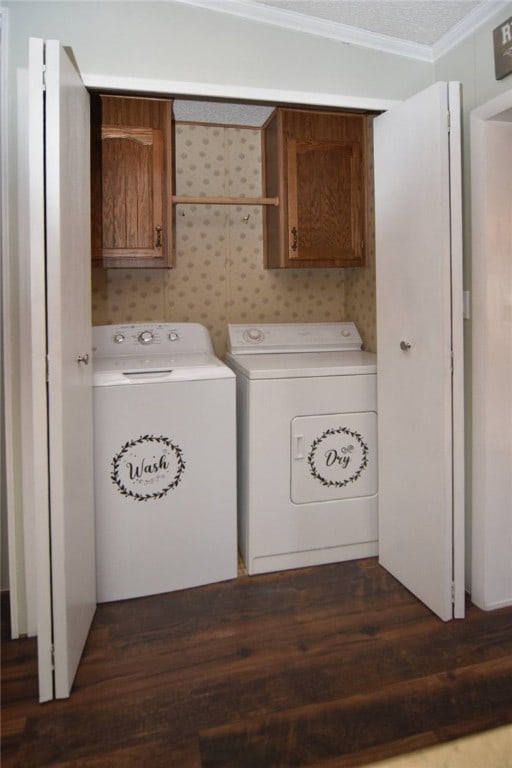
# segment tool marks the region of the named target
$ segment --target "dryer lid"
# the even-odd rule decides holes
[[[275,379],[376,374],[377,370],[377,356],[373,353],[357,350],[342,352],[320,352],[246,355],[240,354],[236,355],[228,354],[225,359],[228,365],[236,372],[250,379]]]

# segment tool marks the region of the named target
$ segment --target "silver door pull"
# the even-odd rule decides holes
[[[76,360],[76,361],[78,364],[82,363],[86,365],[88,365],[89,361],[89,354],[84,354],[86,355],[79,355]]]
[[[403,340],[400,343],[400,349],[404,351],[408,351],[411,347],[411,343],[407,341]]]

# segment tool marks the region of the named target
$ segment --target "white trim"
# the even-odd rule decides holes
[[[458,24],[446,33],[441,39],[431,46],[376,33],[343,24],[328,21],[287,10],[247,3],[243,0],[173,0],[176,2],[238,17],[299,32],[318,36],[413,59],[433,63],[452,48],[474,32],[484,23],[508,5],[508,0],[485,0],[484,4],[477,7]]]
[[[510,600],[504,600],[493,602],[476,604],[480,609],[486,611],[492,611],[512,606],[512,599]]]
[[[512,89],[504,92],[481,106],[476,108],[471,111],[470,116],[471,120],[487,120],[496,118],[499,115],[506,110],[512,108]]]
[[[454,599],[453,614],[454,618],[465,618],[465,499],[464,416],[464,342],[463,319],[463,251],[462,190],[462,143],[461,108],[462,90],[460,82],[448,82],[448,105],[450,112],[449,155],[450,169],[450,208],[451,274],[452,376],[452,403],[453,507],[453,569]]]
[[[397,100],[361,97],[339,94],[278,90],[262,88],[181,81],[172,81],[109,76],[82,73],[82,80],[87,88],[103,90],[112,90],[146,92],[193,97],[221,98],[248,101],[275,103],[284,103],[364,109],[379,111],[385,111],[400,102]]]

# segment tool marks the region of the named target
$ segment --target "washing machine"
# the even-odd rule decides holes
[[[177,590],[237,577],[236,486],[236,384],[233,372],[215,356],[207,329],[196,323],[130,324],[93,327],[94,468],[95,493],[97,586],[98,603]]]
[[[376,355],[362,350],[362,341],[354,322],[335,323],[234,324],[228,325],[228,352],[225,359],[237,376],[238,465],[238,538],[240,551],[249,574],[255,574],[377,555],[378,541],[377,412]]]

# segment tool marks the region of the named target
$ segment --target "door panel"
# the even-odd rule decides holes
[[[290,232],[295,235],[291,240],[288,257],[294,261],[306,260],[348,261],[361,259],[363,242],[362,213],[364,206],[363,179],[363,162],[360,143],[346,141],[302,140],[287,139],[288,176],[288,221]]]
[[[92,445],[91,318],[90,287],[90,213],[89,98],[76,68],[57,41],[31,41],[38,51],[45,51],[46,78],[45,105],[45,187],[44,192],[46,219],[46,308],[42,297],[38,311],[46,311],[46,320],[40,315],[41,326],[46,328],[46,354],[48,358],[48,436],[39,431],[37,452],[48,453],[49,489],[50,548],[46,543],[39,554],[38,572],[45,578],[51,571],[51,606],[46,605],[49,590],[43,586],[41,613],[52,618],[52,638],[55,660],[53,695],[60,699],[69,695],[95,609],[95,562]],[[40,674],[46,680],[39,697],[43,700],[49,698],[47,660],[39,655]],[[48,519],[47,494],[38,511],[40,530]],[[38,631],[38,640],[45,650],[48,643],[48,619]],[[41,220],[38,232],[34,231],[34,242],[41,243]]]
[[[296,417],[291,421],[291,499],[295,504],[370,496],[377,494],[377,417],[374,411],[359,413],[337,414]]]
[[[460,412],[453,409],[452,349],[456,349],[457,383],[462,362],[462,312],[452,323],[455,306],[459,307],[461,263],[460,238],[452,237],[451,213],[460,212],[460,165],[450,168],[450,138],[448,128],[448,110],[459,112],[456,90],[453,94],[454,103],[450,107],[447,83],[438,83],[374,120],[375,158],[379,443],[379,557],[382,564],[444,620],[452,618],[453,561],[463,549],[460,521],[463,510],[460,477]],[[454,463],[454,415],[457,419],[455,449],[459,453]],[[454,527],[454,495],[457,489],[457,523]],[[455,585],[459,597],[464,588],[458,579]],[[458,410],[463,392],[457,388]],[[451,253],[452,239],[458,247],[456,253]],[[457,293],[455,304],[452,299],[452,285]],[[454,549],[454,529],[457,535]]]

